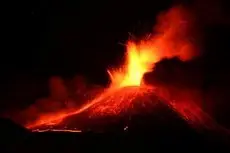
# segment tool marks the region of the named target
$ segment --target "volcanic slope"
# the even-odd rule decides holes
[[[169,127],[172,129],[190,128],[186,120],[171,107],[168,102],[164,100],[156,95],[153,88],[149,87],[125,87],[117,90],[109,91],[103,94],[93,101],[93,105],[91,101],[91,106],[84,110],[82,113],[78,114],[72,115],[66,118],[60,123],[56,125],[52,125],[52,129],[63,129],[64,127],[68,129],[76,129],[97,131],[104,131],[111,130],[115,131],[120,130],[128,130],[144,128],[151,129],[151,130],[156,129],[160,127]],[[42,129],[48,129],[45,126],[36,127]]]

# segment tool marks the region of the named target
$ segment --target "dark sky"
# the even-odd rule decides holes
[[[20,101],[24,101],[26,96],[28,101],[43,94],[44,86],[45,82],[51,75],[58,75],[64,77],[71,77],[78,73],[85,75],[90,79],[96,82],[103,82],[106,78],[106,67],[119,63],[124,52],[124,48],[121,44],[126,42],[129,36],[128,31],[138,36],[144,34],[152,29],[157,14],[162,11],[167,9],[178,3],[184,3],[192,9],[200,22],[199,26],[203,39],[202,46],[205,53],[202,58],[201,62],[206,74],[207,80],[217,80],[223,76],[228,77],[230,73],[228,69],[229,53],[230,46],[228,42],[230,34],[228,15],[228,7],[226,1],[204,0],[184,1],[180,0],[136,1],[110,1],[106,2],[100,1],[86,1],[79,0],[71,1],[61,0],[57,1],[37,0],[31,1],[15,1],[7,2],[2,20],[3,41],[2,42],[0,66],[1,70],[1,103],[5,104],[12,100]]]
[[[35,0],[32,2],[12,2],[9,8],[5,13],[6,21],[2,23],[6,26],[3,30],[5,33],[6,47],[2,51],[2,69],[7,76],[23,74],[27,75],[44,76],[57,74],[58,75],[71,75],[78,72],[83,73],[92,73],[93,67],[98,67],[98,71],[103,74],[104,67],[117,61],[123,53],[124,47],[119,43],[124,43],[128,38],[128,31],[136,35],[143,34],[147,31],[150,31],[154,24],[156,15],[161,11],[172,7],[177,1],[164,0],[160,1],[139,1],[135,2],[127,1],[123,2],[115,1],[108,2],[74,1],[51,1]],[[203,11],[204,18],[219,16],[216,3],[209,3],[209,5],[203,0],[203,2],[197,1],[196,8],[199,12]]]
[[[124,52],[124,48],[121,44],[126,42],[129,36],[128,32],[136,34],[141,34],[152,29],[153,24],[157,13],[170,7],[171,1],[161,1],[154,3],[150,1],[142,2],[120,1],[111,1],[107,2],[101,1],[67,1],[63,0],[57,1],[34,0],[32,1],[11,1],[6,4],[2,21],[2,33],[3,40],[1,48],[1,59],[0,61],[1,75],[0,79],[1,83],[0,91],[1,108],[12,105],[23,103],[30,103],[47,92],[47,81],[50,76],[57,75],[63,77],[72,77],[76,74],[82,74],[94,82],[99,82],[106,83],[108,78],[106,72],[106,68],[120,62]]]
[[[78,72],[89,73],[97,67],[99,71],[104,71],[104,68],[108,63],[113,64],[112,60],[116,60],[123,53],[124,47],[118,43],[124,43],[128,38],[128,31],[135,34],[142,33],[151,29],[153,25],[156,15],[160,11],[169,8],[171,1],[150,2],[124,2],[114,1],[109,2],[73,1],[55,1],[51,2],[34,0],[33,2],[15,2],[7,12],[5,17],[7,21],[5,30],[7,39],[7,50],[2,53],[4,73],[9,77],[8,73],[34,75],[52,75],[56,74],[61,75],[70,75]]]

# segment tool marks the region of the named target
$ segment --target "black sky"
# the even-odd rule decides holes
[[[125,43],[128,38],[128,32],[139,33],[151,29],[155,19],[156,14],[160,11],[169,8],[170,1],[156,3],[152,2],[114,2],[68,1],[55,1],[51,2],[41,1],[36,1],[27,3],[17,2],[11,5],[5,17],[7,21],[5,30],[8,44],[3,56],[3,65],[4,73],[8,73],[38,75],[64,75],[68,73],[86,72],[93,67],[97,66],[104,70],[104,66],[117,58],[123,53],[123,46],[118,43]]]
[[[121,2],[117,1],[105,2],[99,1],[95,2],[87,1],[48,1],[37,0],[32,2],[12,2],[9,8],[5,13],[6,21],[2,23],[6,26],[3,30],[5,33],[6,47],[2,52],[2,70],[6,76],[22,74],[40,76],[59,75],[71,75],[78,72],[83,73],[90,73],[92,67],[98,66],[99,70],[104,71],[105,67],[117,61],[123,53],[124,47],[119,43],[125,43],[129,36],[128,31],[136,35],[145,33],[151,31],[157,14],[162,11],[171,7],[176,3],[180,2],[186,3],[183,1],[174,1],[170,0],[156,1],[139,1],[133,2],[129,1]],[[216,4],[209,3],[207,5],[205,0],[202,2],[198,2],[196,8],[206,18],[210,16],[219,16]],[[195,5],[191,1],[189,4]],[[215,12],[211,14],[205,12]],[[217,31],[212,29],[209,31]]]
[[[220,80],[227,79],[230,73],[228,66],[230,45],[229,40],[230,33],[228,16],[229,8],[225,1],[192,0],[188,1],[177,0],[139,1],[110,1],[106,2],[100,1],[84,1],[80,0],[76,1],[66,1],[62,0],[57,1],[35,0],[31,1],[15,1],[7,2],[2,19],[3,44],[1,50],[1,103],[7,105],[15,100],[19,103],[22,101],[29,101],[43,94],[45,87],[46,81],[50,76],[57,75],[64,77],[71,77],[79,73],[84,75],[96,82],[106,82],[106,67],[119,63],[124,52],[124,48],[121,44],[126,42],[129,37],[129,31],[137,36],[145,33],[151,31],[158,13],[167,9],[178,3],[186,4],[196,15],[203,40],[202,47],[204,54],[200,62],[204,68],[206,80],[210,80],[214,82]]]

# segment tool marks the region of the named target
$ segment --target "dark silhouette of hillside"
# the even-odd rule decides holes
[[[125,116],[116,118],[99,118],[94,122],[101,120],[104,131],[99,133],[92,130],[89,132],[76,133],[56,132],[30,133],[26,130],[7,120],[1,120],[1,125],[4,125],[0,132],[6,134],[0,138],[2,143],[6,139],[3,137],[7,137],[9,141],[5,142],[4,144],[6,152],[41,153],[48,153],[53,152],[57,153],[92,152],[128,152],[126,151],[133,152],[139,151],[148,152],[184,152],[188,153],[201,152],[230,152],[227,139],[224,139],[222,135],[219,135],[213,131],[197,130],[193,128],[176,113],[163,105],[159,105],[157,108],[158,111],[151,114],[147,113],[137,114],[133,115],[131,120],[126,120]],[[93,124],[88,124],[93,128],[98,129],[99,125]],[[124,125],[128,125],[128,129],[124,130]],[[74,115],[70,121],[74,122]]]

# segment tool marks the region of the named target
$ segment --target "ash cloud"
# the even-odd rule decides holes
[[[14,121],[20,124],[25,125],[36,120],[37,119],[42,115],[56,113],[60,111],[67,111],[70,109],[78,108],[88,100],[92,99],[94,97],[103,90],[103,87],[96,85],[89,84],[83,76],[78,75],[71,79],[64,79],[60,77],[56,76],[51,77],[48,82],[49,94],[47,97],[45,97],[37,99],[34,103],[25,109],[21,111],[17,111],[12,114],[7,114],[6,112],[5,116],[12,118]]]

